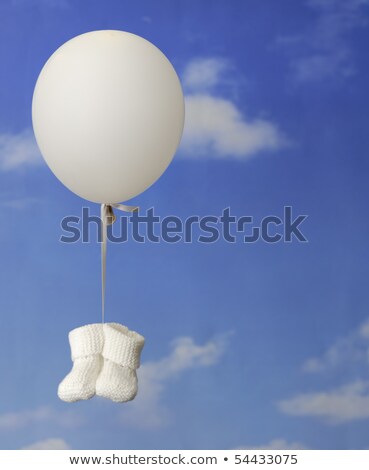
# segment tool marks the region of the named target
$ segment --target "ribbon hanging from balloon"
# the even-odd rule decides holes
[[[139,207],[137,206],[130,206],[123,204],[110,203],[112,204],[101,204],[101,216],[102,228],[101,251],[101,287],[102,309],[102,323],[106,322],[105,321],[105,301],[106,279],[106,265],[107,243],[107,226],[111,225],[115,222],[116,218],[113,209],[114,208],[123,212],[133,212],[138,211]]]

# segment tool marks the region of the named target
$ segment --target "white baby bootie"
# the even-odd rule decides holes
[[[104,359],[104,364],[96,383],[96,395],[110,399],[116,402],[124,402],[132,400],[137,395],[137,377],[136,370],[140,364],[140,356],[144,343],[144,338],[136,332],[130,330],[126,327],[117,323],[108,323],[103,325],[104,339],[104,345],[102,354]]]
[[[96,393],[95,387],[97,378],[102,368],[103,360],[101,355],[104,343],[103,324],[90,324],[72,330],[69,334],[69,340],[73,365],[72,369],[60,384],[58,388],[58,395],[61,400],[68,402],[91,399]]]

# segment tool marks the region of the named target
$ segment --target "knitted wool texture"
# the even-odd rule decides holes
[[[95,395],[96,391],[95,387],[97,378],[102,368],[103,362],[101,354],[103,347],[104,341],[102,324],[90,324],[72,330],[69,334],[69,340],[73,365],[72,369],[60,384],[58,388],[58,395],[61,400],[68,402],[73,402],[90,399]]]
[[[136,370],[140,364],[140,356],[144,343],[144,337],[124,326],[117,323],[100,324],[87,325],[73,330],[69,333],[69,339],[73,364],[72,370],[59,385],[58,395],[61,400],[68,402],[73,402],[92,398],[95,394],[112,400],[116,402],[125,402],[133,399],[137,393],[137,379]]]
[[[131,400],[136,396],[138,387],[136,370],[140,365],[140,355],[144,345],[144,338],[140,335],[124,326],[116,323],[103,324],[104,339],[105,338],[102,354],[104,361],[103,367],[98,377],[96,384],[96,395],[103,397],[108,398],[115,402],[126,402]]]

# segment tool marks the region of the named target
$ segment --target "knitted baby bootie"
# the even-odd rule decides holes
[[[136,370],[140,364],[140,356],[144,343],[144,338],[136,332],[130,330],[126,327],[117,323],[109,323],[103,325],[104,339],[104,345],[102,354],[104,359],[103,367],[96,383],[96,395],[103,397],[108,398],[115,402],[126,402],[131,400],[137,395],[137,379]]]
[[[58,395],[61,400],[68,402],[75,402],[81,400],[86,400],[92,398],[96,392],[96,381],[103,364],[103,359],[101,355],[104,343],[103,324],[90,324],[72,330],[69,334],[69,339],[73,364],[72,369],[60,384],[58,388]]]

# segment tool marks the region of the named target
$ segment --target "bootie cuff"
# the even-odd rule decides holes
[[[71,349],[71,356],[73,361],[79,358],[96,354],[101,354],[104,342],[103,327],[104,326],[100,323],[96,324],[91,324],[80,327],[73,330],[69,333],[69,341]]]
[[[129,367],[131,369],[137,369],[140,365],[140,355],[145,342],[144,337],[134,331],[130,330],[126,327],[117,323],[108,323],[103,325],[104,334],[105,338],[103,350],[103,357],[121,366]]]

